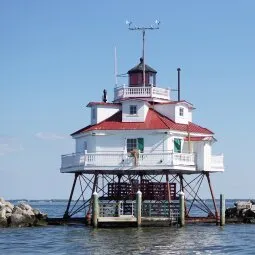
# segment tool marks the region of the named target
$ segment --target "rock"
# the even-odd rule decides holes
[[[12,213],[12,209],[9,207],[5,207],[6,213]]]
[[[255,212],[255,205],[253,204],[252,203],[251,210]]]
[[[5,207],[5,203],[4,205],[1,201],[0,203],[0,210]]]
[[[8,219],[12,214],[12,212],[7,212],[6,210],[6,217],[7,221]]]
[[[47,225],[47,214],[44,214],[39,211],[40,210],[34,209],[29,205],[25,203],[20,203],[19,205],[15,205],[15,206],[9,202],[4,200],[3,198],[0,198],[0,227],[23,227],[36,226],[40,226]]]
[[[7,218],[0,218],[0,227],[7,227],[8,225]]]
[[[247,210],[246,210],[245,214],[244,212],[244,217],[255,218],[255,212],[250,209],[249,209]]]
[[[46,220],[47,218],[47,214],[41,213],[38,209],[34,209],[32,210],[35,215],[37,219],[42,220],[40,219]]]
[[[11,209],[12,211],[14,207],[14,205],[7,201],[6,200],[5,205],[6,207]]]
[[[0,226],[2,227],[6,227],[7,225],[6,210],[4,207],[0,210]]]
[[[6,208],[2,208],[0,211],[0,218],[6,218]]]
[[[34,222],[34,218],[32,218],[32,217],[20,214],[12,214],[10,218],[10,226],[13,227],[21,227],[32,226]]]
[[[32,209],[33,213],[37,216],[38,215],[42,213],[37,209]]]
[[[248,209],[250,209],[252,205],[251,201],[237,201],[237,202],[233,204],[236,206],[237,210]]]
[[[22,215],[29,216],[35,216],[34,212],[31,210],[23,210]]]
[[[235,218],[244,222],[245,223],[255,223],[255,206],[253,201],[236,201],[238,202],[234,203],[235,207],[233,208],[227,208],[225,212],[226,219],[227,218]]]
[[[237,217],[237,208],[235,207],[233,208],[227,208],[225,212],[226,219],[227,218],[232,218]]]
[[[30,205],[23,203],[19,203],[21,204],[16,205],[23,210],[32,210],[32,207]]]
[[[20,207],[16,206],[15,205],[12,211],[13,214],[21,214],[22,216],[23,211]]]

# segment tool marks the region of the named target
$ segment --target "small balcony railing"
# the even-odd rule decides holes
[[[170,100],[170,89],[166,89],[157,87],[150,86],[140,87],[128,87],[124,85],[116,88],[115,87],[114,94],[114,100],[116,100],[126,98],[138,98],[136,97],[142,98],[142,97],[163,99]]]
[[[214,171],[214,170],[217,171],[219,169],[224,169],[224,156],[222,155],[212,155],[211,160],[211,170]]]
[[[74,154],[62,155],[62,159],[61,166],[62,169],[73,167],[81,167],[84,169],[91,167],[108,167],[117,168],[139,166],[143,167],[164,166],[176,166],[180,165],[187,166],[196,166],[195,153],[177,153],[169,152],[147,153],[139,153],[136,155],[132,155],[128,153],[110,152],[90,153],[84,152],[86,153],[78,153]]]

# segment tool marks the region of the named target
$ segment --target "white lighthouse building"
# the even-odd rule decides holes
[[[215,172],[223,171],[223,155],[217,156],[212,154],[212,148],[215,141],[214,134],[212,131],[193,122],[192,117],[194,108],[192,104],[184,100],[178,101],[172,100],[170,96],[170,90],[158,87],[156,83],[156,71],[146,64],[146,85],[143,87],[142,74],[142,62],[128,72],[129,76],[129,86],[123,85],[114,89],[114,102],[89,102],[87,106],[90,108],[91,120],[88,125],[70,135],[75,139],[76,146],[75,153],[62,156],[62,161],[61,172],[66,173],[81,171],[85,173],[98,170],[106,170],[109,172],[122,171],[123,173],[135,171],[159,171],[168,170],[172,173],[181,171],[182,173]],[[135,153],[137,158],[137,161],[135,165]]]
[[[156,80],[157,71],[145,64],[142,57],[137,65],[128,71],[128,85],[116,86],[114,90],[114,99],[111,103],[107,101],[106,90],[101,101],[97,102],[90,102],[86,105],[90,111],[90,123],[85,124],[81,129],[70,134],[75,141],[75,151],[61,157],[61,173],[74,173],[74,180],[65,216],[70,217],[81,210],[91,211],[91,196],[96,190],[99,195],[99,200],[105,203],[107,201],[112,203],[122,201],[124,205],[123,210],[127,201],[134,201],[134,195],[139,189],[142,193],[144,202],[155,204],[173,203],[181,191],[185,193],[185,197],[194,204],[200,201],[196,188],[192,188],[192,181],[185,181],[187,176],[194,176],[193,180],[207,177],[214,205],[215,212],[208,211],[208,216],[217,218],[217,209],[210,180],[210,173],[224,172],[223,155],[213,155],[213,146],[216,141],[214,134],[211,130],[193,122],[193,116],[194,106],[186,100],[174,100],[171,96],[170,89],[160,87]],[[78,178],[81,185],[81,195],[79,199],[84,201],[79,209],[71,209],[71,201]],[[187,208],[186,217],[188,217],[189,208]],[[159,210],[159,215],[163,210]]]

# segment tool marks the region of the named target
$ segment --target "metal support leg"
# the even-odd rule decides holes
[[[68,213],[69,211],[70,206],[73,194],[76,183],[77,178],[79,175],[79,173],[75,173],[75,175],[71,191],[69,199],[66,210],[64,214],[63,218],[68,218],[70,217]]]
[[[215,199],[213,191],[211,184],[209,173],[206,173],[206,178],[207,176],[208,183],[210,190],[214,206],[215,211],[216,223],[217,225],[218,223],[218,212]]]
[[[167,189],[167,193],[168,197],[167,196],[168,202],[169,212],[170,224],[172,224],[172,220],[171,215],[172,217],[171,210],[171,194],[169,182],[169,177],[167,173],[166,176]]]

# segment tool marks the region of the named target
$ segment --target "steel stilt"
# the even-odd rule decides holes
[[[211,195],[213,202],[215,211],[216,223],[217,225],[218,223],[218,212],[215,199],[213,191],[211,184],[209,173],[206,173],[206,175],[208,182],[209,187],[211,194]]]
[[[63,218],[70,218],[69,214],[69,210],[73,194],[76,183],[77,178],[79,175],[79,173],[75,173],[75,175],[71,191],[67,206],[66,210],[64,214]]]

